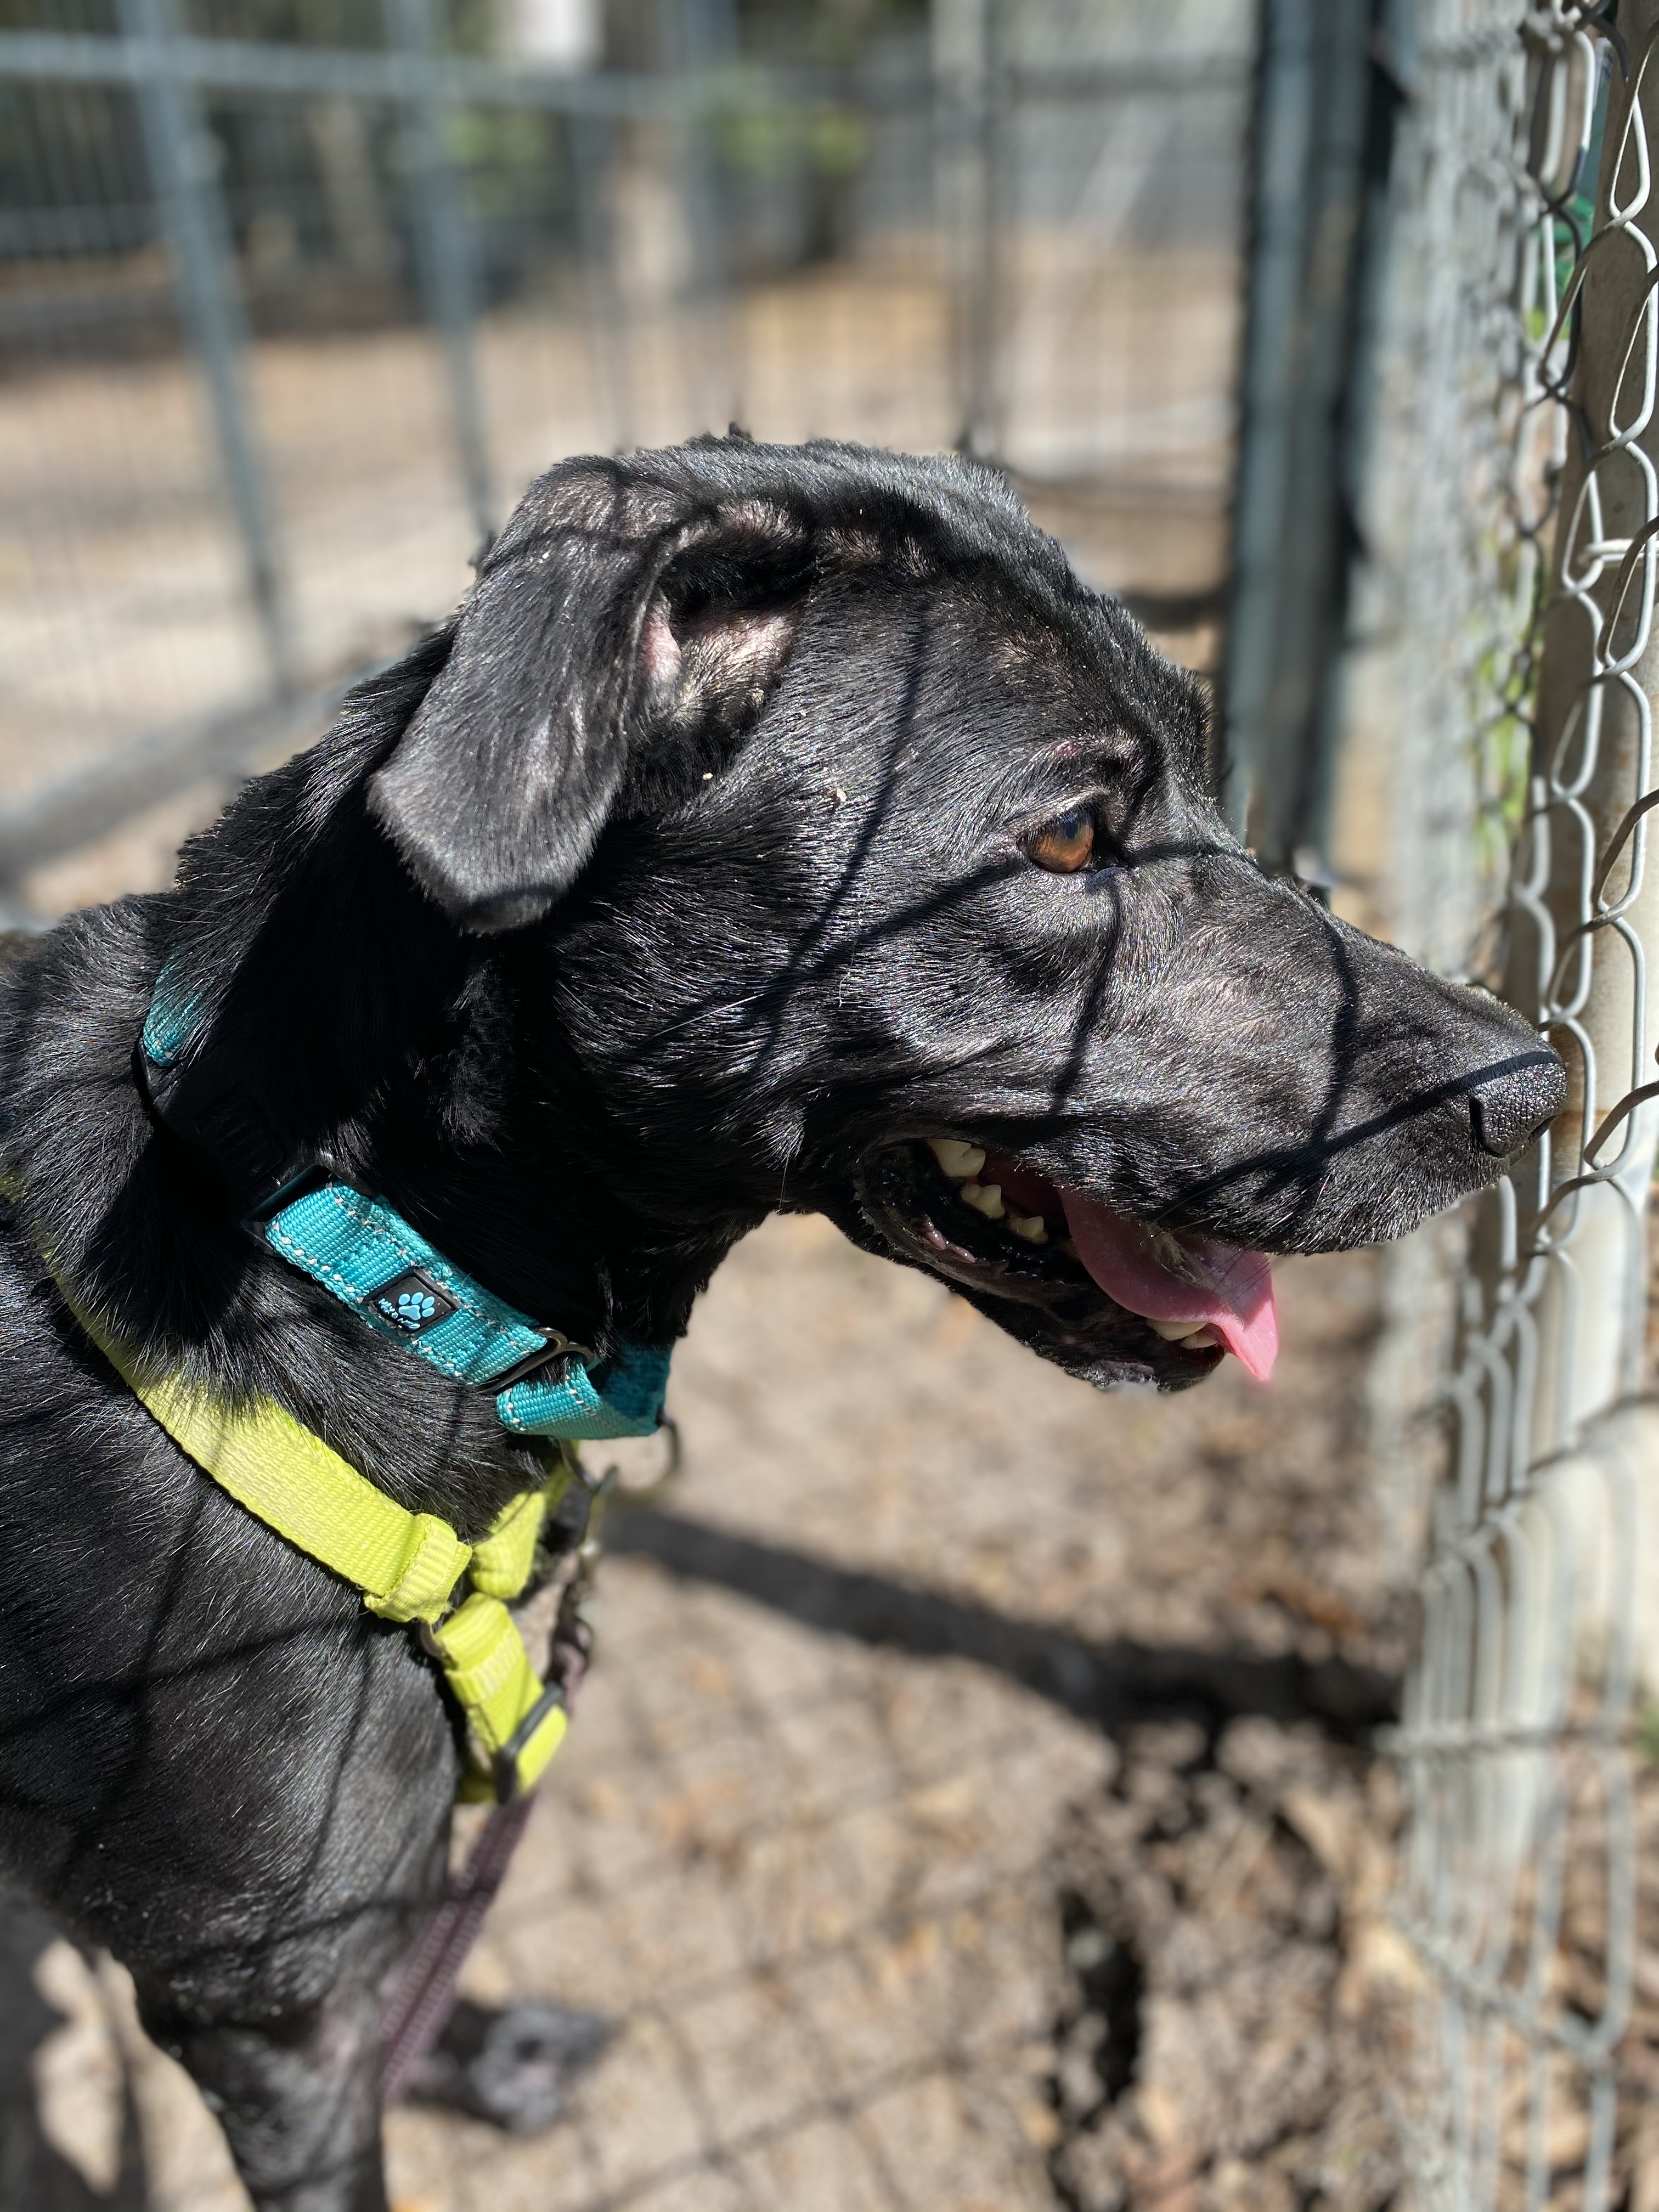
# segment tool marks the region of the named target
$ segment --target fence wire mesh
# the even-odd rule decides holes
[[[1432,1502],[1421,1650],[1394,1744],[1408,1777],[1413,1820],[1399,1911],[1422,1967],[1414,2072],[1404,2112],[1423,2201],[1450,2207],[1659,2203],[1659,1775],[1653,1729],[1659,1689],[1659,1420],[1644,1398],[1645,1205],[1654,1159],[1653,1008],[1647,951],[1656,890],[1649,857],[1659,489],[1656,383],[1659,207],[1650,154],[1659,109],[1659,9],[1434,0],[1397,56],[1413,96],[1401,164],[1373,521],[1396,556],[1372,579],[1370,616],[1394,625],[1404,750],[1391,829],[1396,910],[1417,917],[1418,949],[1486,978],[1535,1020],[1569,1065],[1571,1107],[1474,1212],[1459,1297],[1451,1468]]]

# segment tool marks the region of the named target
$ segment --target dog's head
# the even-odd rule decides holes
[[[943,1275],[1032,1347],[1091,1380],[1195,1381],[1231,1347],[1260,1371],[1272,1358],[1265,1253],[1328,1250],[1398,1235],[1492,1176],[1564,1103],[1559,1062],[1500,1004],[1443,981],[1261,872],[1225,828],[1205,788],[1206,704],[1198,684],[1157,655],[1121,607],[1087,589],[988,471],[825,444],[785,449],[730,439],[617,463],[568,463],[534,485],[485,560],[444,664],[370,789],[369,808],[430,901],[519,976],[516,1051],[550,1099],[582,1089],[617,1206],[653,1224],[658,1248],[701,1251],[778,1205],[823,1209],[860,1243]]]

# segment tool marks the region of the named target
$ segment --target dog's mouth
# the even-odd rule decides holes
[[[954,1135],[885,1145],[865,1164],[859,1194],[874,1226],[921,1265],[977,1295],[1040,1310],[1064,1352],[1136,1367],[1162,1382],[1196,1380],[1231,1352],[1256,1379],[1267,1379],[1277,1352],[1277,1318],[1268,1258],[1201,1234],[1177,1233],[1115,1212],[1091,1196],[1056,1184],[1013,1158]]]

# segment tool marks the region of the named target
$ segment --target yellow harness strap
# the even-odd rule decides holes
[[[487,1537],[471,1547],[437,1516],[410,1511],[379,1489],[290,1413],[268,1399],[241,1407],[227,1405],[170,1376],[149,1380],[127,1352],[63,1287],[58,1287],[78,1323],[179,1447],[237,1502],[300,1549],[362,1590],[367,1608],[390,1621],[425,1624],[422,1639],[435,1654],[501,1799],[532,1788],[561,1744],[568,1722],[558,1689],[544,1686],[531,1664],[516,1624],[502,1600],[520,1595],[529,1579],[545,1513],[570,1479],[562,1467],[545,1486],[514,1498]],[[463,1782],[464,1796],[486,1796],[483,1774]],[[453,1596],[464,1577],[474,1586],[453,1611]]]

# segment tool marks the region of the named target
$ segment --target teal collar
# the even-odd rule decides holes
[[[269,1207],[255,1207],[246,1225],[270,1250],[320,1285],[372,1327],[458,1383],[493,1392],[498,1418],[514,1433],[575,1441],[650,1435],[660,1424],[672,1346],[622,1343],[606,1360],[506,1304],[449,1261],[382,1198],[368,1196],[329,1175],[320,1161],[309,1174],[290,1178]],[[164,969],[141,1038],[142,1073],[159,1115],[167,1121],[166,1076],[186,1059],[198,1017],[198,1002],[171,1000]],[[227,1125],[222,1105],[212,1132],[234,1152],[240,1130]],[[198,1143],[207,1133],[198,1127],[178,1132]]]
[[[321,1285],[372,1325],[455,1382],[474,1388],[494,1386],[498,1418],[515,1433],[570,1439],[602,1439],[651,1434],[659,1424],[672,1348],[623,1344],[614,1358],[598,1364],[592,1352],[506,1304],[445,1257],[382,1199],[366,1197],[343,1183],[326,1180],[283,1206],[256,1228],[271,1250]],[[557,1380],[538,1371],[555,1358],[562,1361]]]

